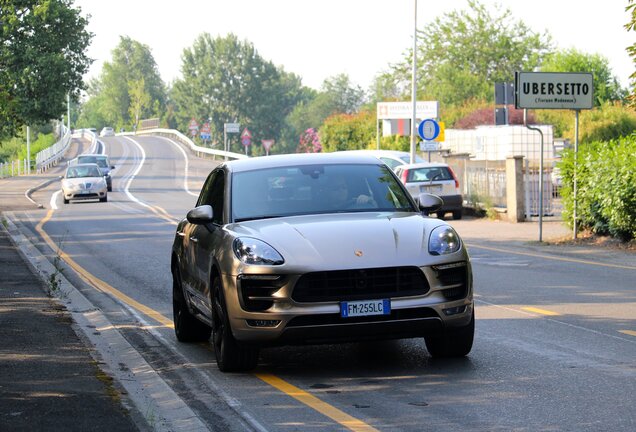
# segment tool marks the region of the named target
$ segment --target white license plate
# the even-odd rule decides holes
[[[421,185],[420,188],[420,192],[423,193],[441,193],[442,191],[442,186],[440,185]]]
[[[390,300],[386,299],[382,299],[378,300],[359,301],[345,302],[341,302],[340,307],[341,313],[341,317],[345,318],[362,316],[377,315],[389,315],[391,311]]]

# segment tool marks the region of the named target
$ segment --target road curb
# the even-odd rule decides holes
[[[128,342],[102,312],[97,308],[66,279],[62,273],[44,256],[38,250],[14,223],[12,211],[2,213],[7,225],[6,229],[22,257],[45,282],[54,278],[58,281],[56,292],[51,294],[53,299],[67,308],[75,324],[74,330],[81,332],[80,337],[89,341],[100,357],[101,365],[126,391],[130,400],[152,430],[161,432],[186,430],[191,431],[208,431],[207,426],[202,421]]]

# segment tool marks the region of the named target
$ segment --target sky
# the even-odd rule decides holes
[[[241,39],[253,43],[261,57],[301,77],[304,85],[319,89],[325,79],[346,72],[353,83],[367,90],[376,75],[402,60],[406,51],[411,48],[415,21],[415,0],[183,0],[177,1],[155,0],[75,0],[74,5],[80,7],[83,16],[90,15],[88,29],[95,34],[87,55],[95,60],[86,78],[98,77],[104,61],[111,61],[111,52],[118,44],[122,34],[149,46],[163,80],[169,83],[180,77],[181,56],[184,49],[191,47],[198,36],[206,32],[215,37],[233,33]],[[602,2],[586,2],[578,0],[480,0],[496,16],[496,4],[511,10],[514,21],[524,21],[535,33],[549,32],[557,49],[573,48],[589,54],[600,54],[606,58],[613,73],[625,88],[629,83],[629,76],[636,68],[625,48],[634,42],[636,33],[628,33],[623,26],[630,19],[625,9],[629,0],[606,0]],[[467,9],[468,0],[417,0],[417,28],[422,29],[436,18],[455,10]]]

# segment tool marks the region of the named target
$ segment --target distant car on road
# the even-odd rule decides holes
[[[106,182],[97,164],[93,163],[84,163],[82,164],[69,165],[61,181],[61,185],[64,204],[68,204],[72,200],[84,200],[97,199],[101,202],[107,202],[107,187]]]
[[[379,159],[393,170],[398,166],[410,163],[410,152],[387,150],[347,150],[338,153],[366,154],[371,155]],[[419,163],[426,161],[419,156],[415,154],[415,162]]]
[[[421,193],[429,193],[439,196],[444,202],[440,209],[436,211],[438,217],[442,219],[446,212],[452,212],[453,219],[462,219],[463,198],[459,186],[459,182],[451,167],[444,163],[434,163],[422,162],[424,163],[400,165],[396,167],[395,171],[397,175],[405,185],[407,189],[413,197],[417,197]]]
[[[106,181],[109,193],[112,189],[112,178],[111,171],[116,168],[114,165],[110,165],[109,159],[107,155],[99,154],[83,154],[71,161],[71,164],[94,163],[98,165]]]
[[[115,134],[114,129],[111,127],[104,127],[100,132],[100,136],[103,137],[110,136],[114,136]]]
[[[172,248],[171,262],[174,327],[177,339],[182,342],[203,342],[211,338],[217,364],[221,371],[249,370],[256,366],[260,347],[272,345],[325,343],[384,339],[423,338],[430,354],[436,357],[462,357],[471,351],[475,325],[471,264],[463,243],[452,227],[444,221],[424,216],[421,212],[434,211],[442,204],[440,198],[423,193],[414,201],[389,167],[368,155],[336,153],[279,155],[226,162],[213,170],[205,181],[196,205],[177,226]]]

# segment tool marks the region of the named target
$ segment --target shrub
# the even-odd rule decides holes
[[[365,149],[372,143],[376,143],[376,116],[374,111],[362,111],[356,114],[339,114],[328,117],[320,128],[319,133],[323,151],[328,152],[347,150]]]
[[[581,145],[579,149],[577,173],[577,217],[580,228],[587,228],[600,235],[610,235],[625,241],[636,238],[636,134],[627,137],[607,142],[599,141]],[[574,151],[570,149],[565,151],[560,166],[563,177],[562,193],[564,208],[563,217],[571,225],[574,207],[573,193]]]

